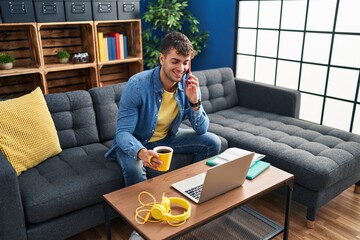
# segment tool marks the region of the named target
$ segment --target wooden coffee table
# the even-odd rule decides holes
[[[242,187],[237,188],[217,197],[200,204],[193,203],[190,199],[192,210],[190,218],[182,225],[177,227],[169,226],[166,222],[148,223],[141,225],[135,221],[135,209],[140,206],[138,199],[138,194],[143,191],[147,191],[155,197],[159,202],[164,192],[166,197],[178,197],[187,198],[170,186],[173,183],[200,173],[205,171],[210,167],[205,164],[206,160],[204,160],[145,181],[104,195],[104,205],[107,233],[107,239],[111,239],[111,232],[109,214],[109,207],[115,209],[125,221],[129,223],[140,235],[146,239],[170,239],[184,234],[215,219],[220,217],[229,212],[254,199],[264,195],[282,186],[287,186],[287,199],[285,209],[284,223],[282,231],[284,240],[288,238],[288,233],[290,209],[294,176],[291,174],[272,166],[253,180],[246,180]]]

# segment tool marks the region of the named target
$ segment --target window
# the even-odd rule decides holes
[[[237,45],[236,62],[235,67],[236,77],[299,90],[302,94],[301,103],[300,118],[306,120],[360,134],[360,38],[360,0],[318,0],[314,1],[306,0],[237,0],[238,21],[236,41]]]

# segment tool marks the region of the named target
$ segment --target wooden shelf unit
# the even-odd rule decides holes
[[[42,60],[45,68],[49,65],[53,65],[52,67],[60,66],[56,57],[56,55],[60,50],[64,50],[68,51],[71,55],[82,52],[87,52],[89,55],[89,63],[95,63],[96,61],[95,39],[94,34],[93,21],[87,22],[79,22],[45,23],[39,23],[37,24],[42,52]],[[77,64],[68,63],[69,67],[72,65],[79,65]]]
[[[1,76],[0,79],[0,99],[7,99],[19,97],[29,93],[35,89],[35,88],[40,87],[44,93],[44,83],[43,78],[44,80],[42,73],[38,72],[33,72],[31,73],[24,74],[18,75],[8,75],[5,77]]]
[[[121,33],[127,36],[128,56],[126,59],[106,61],[104,62],[100,61],[99,53],[97,56],[98,71],[99,83],[100,86],[104,86],[117,83],[126,81],[133,75],[143,70],[143,57],[142,46],[141,19],[133,19],[131,20],[103,21],[95,21],[94,24],[96,40],[96,49],[99,49],[98,32],[103,32],[105,36],[108,33],[116,32]]]
[[[40,86],[44,93],[52,93],[69,91],[74,90],[89,89],[93,87],[108,85],[126,81],[133,75],[143,70],[141,20],[139,19],[133,19],[131,20],[97,21],[62,22],[36,23],[20,23],[0,24],[0,53],[10,53],[15,57],[16,61],[13,69],[7,70],[0,70],[0,98],[11,98],[20,96],[28,93]],[[126,34],[128,41],[128,58],[121,60],[116,60],[104,62],[99,61],[97,33],[100,31],[107,33],[112,32],[120,32]],[[74,64],[71,61],[67,64],[59,64],[56,56],[57,52],[61,50],[66,50],[72,55],[76,53],[85,52],[89,53],[89,62]]]
[[[21,96],[30,92],[38,86],[44,91],[44,78],[42,73],[41,56],[40,58],[41,53],[37,33],[36,23],[10,23],[8,24],[0,24],[0,53],[8,53],[15,57],[14,68],[9,70],[0,70],[0,98],[12,98]]]
[[[45,93],[51,93],[62,92],[76,90],[89,89],[93,87],[99,86],[98,81],[96,60],[95,37],[93,23],[93,21],[86,21],[82,22],[68,22],[46,23],[37,23],[39,40],[41,48],[41,61],[43,66],[46,82]],[[59,63],[56,57],[57,53],[62,50],[65,50],[69,52],[71,56],[77,53],[87,52],[89,56],[89,60],[88,63],[82,63],[74,64],[71,62],[64,64]]]
[[[21,68],[31,69],[35,72],[41,67],[40,56],[40,48],[37,33],[36,23],[13,23],[9,24],[0,24],[0,53],[8,53],[15,57],[16,60],[14,64],[15,71]],[[0,76],[3,76],[3,72],[0,70]]]
[[[88,67],[86,68],[82,68],[60,71],[48,72],[46,76],[47,81],[47,93],[53,93],[71,91],[76,90],[89,89],[93,87],[97,86],[96,77],[96,67]]]

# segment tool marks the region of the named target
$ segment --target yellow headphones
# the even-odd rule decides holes
[[[152,222],[167,221],[168,224],[172,226],[179,226],[185,223],[188,218],[190,217],[191,213],[191,207],[190,203],[186,200],[181,198],[175,197],[165,197],[163,194],[161,203],[157,202],[155,198],[148,192],[142,192],[138,194],[138,199],[141,205],[141,206],[136,209],[136,213],[135,217],[136,223],[143,224],[147,222]],[[185,209],[184,214],[174,215],[171,214],[171,205],[173,204],[177,205]],[[151,197],[153,201],[149,203],[144,203],[141,201],[141,197],[144,193]],[[143,212],[147,212],[145,216],[142,215]],[[149,219],[151,215],[152,219]],[[138,220],[141,219],[142,221]]]

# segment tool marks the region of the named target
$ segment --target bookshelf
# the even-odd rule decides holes
[[[54,93],[75,90],[89,89],[95,87],[108,85],[126,81],[134,74],[143,70],[141,24],[141,19],[132,19],[130,20],[94,21],[35,23],[10,23],[0,24],[0,53],[11,53],[16,59],[13,69],[7,70],[0,70],[0,98],[4,99],[17,97],[28,93],[40,86],[44,93]],[[101,62],[99,58],[98,43],[97,33],[101,31],[105,33],[114,32],[121,32],[127,36],[128,54],[128,58],[119,60],[105,61]],[[73,64],[71,61],[66,64],[59,64],[56,56],[57,52],[61,50],[66,50],[72,55],[76,53],[85,52],[89,53],[89,61],[85,63]]]
[[[95,33],[96,39],[96,49],[100,50],[99,49],[99,42],[98,33],[103,33],[104,36],[110,33],[121,33],[127,37],[128,57],[124,59],[109,60],[105,61],[101,61],[100,54],[97,54],[97,58],[99,83],[100,86],[110,85],[115,83],[127,81],[128,78],[138,72],[143,70],[142,48],[141,25],[141,19],[134,19],[132,20],[103,21],[98,21],[94,22]]]

